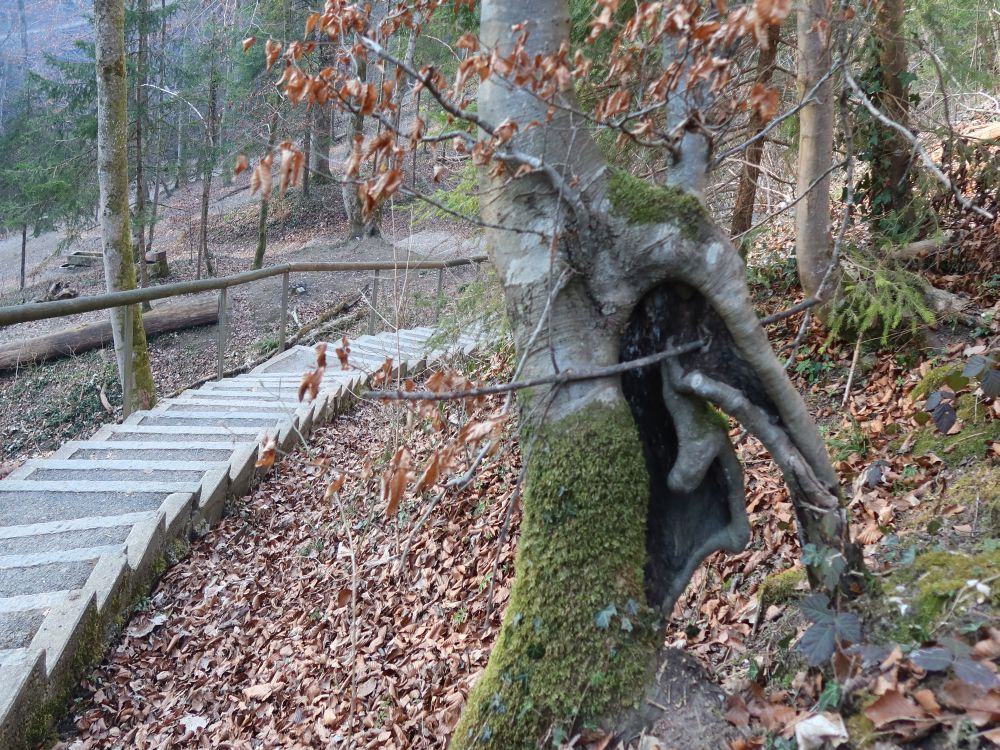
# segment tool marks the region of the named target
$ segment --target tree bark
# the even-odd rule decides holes
[[[207,119],[205,123],[205,145],[206,151],[203,157],[202,168],[202,188],[200,210],[199,246],[196,273],[196,278],[201,278],[201,266],[203,257],[205,262],[207,273],[211,276],[215,274],[211,253],[208,244],[207,231],[211,185],[215,165],[216,121],[217,116],[218,72],[214,59],[210,70],[208,88],[208,110]]]
[[[148,63],[148,35],[147,26],[149,10],[149,0],[138,0],[138,19],[139,27],[138,38],[137,71],[135,90],[136,109],[135,142],[136,176],[136,193],[135,214],[136,218],[135,239],[133,246],[134,261],[138,264],[140,286],[146,288],[149,282],[144,256],[145,252],[146,206],[147,187],[144,168],[143,137],[144,130],[143,126],[147,113],[147,105],[148,97],[145,87]],[[142,310],[150,310],[150,304],[143,303]]]
[[[316,107],[314,114],[315,133],[313,137],[312,154],[314,177],[317,184],[328,183],[333,177],[333,171],[330,158],[330,152],[333,145],[333,121],[335,106]],[[319,64],[322,69],[336,64],[335,51],[332,42],[317,29],[317,36]]]
[[[23,290],[26,282],[26,257],[27,235],[27,223],[22,223],[21,242],[20,269],[20,289]]]
[[[800,124],[797,182],[797,197],[801,197],[795,211],[797,268],[804,293],[807,297],[815,296],[831,263],[832,245],[830,230],[830,175],[826,174],[831,166],[834,131],[834,101],[832,83],[828,78],[817,90],[813,100],[799,112]],[[829,4],[824,0],[800,0],[797,15],[797,29],[799,50],[797,86],[800,98],[804,97],[829,69],[832,59],[829,41]],[[834,277],[824,286],[823,301],[831,299],[838,288]]]
[[[351,181],[345,180],[342,189],[342,197],[348,221],[348,236],[352,239],[360,239],[366,237],[376,237],[381,235],[376,216],[367,219],[363,216],[361,200],[358,191],[358,185]],[[350,126],[348,132],[349,139],[352,144],[364,136],[364,115],[359,111],[350,118]],[[362,52],[355,56],[355,64],[359,80],[364,84],[367,80],[367,52]]]
[[[303,171],[302,184],[302,193],[304,198],[308,198],[310,193],[310,181],[311,171],[310,167],[312,156],[312,135],[314,123],[314,116],[315,112],[314,108],[308,108],[305,113],[305,124],[303,140],[303,145],[304,159],[306,167]]]
[[[95,24],[97,95],[97,125],[99,206],[104,266],[108,291],[135,289],[135,273],[129,228],[129,197],[127,127],[127,92],[124,41],[124,0],[95,0]],[[122,405],[126,413],[154,405],[156,397],[141,314],[137,306],[132,306],[132,316],[126,315],[127,307],[112,311],[111,322],[120,379],[124,389],[126,378],[134,380],[131,402]],[[124,348],[126,326],[131,326],[132,368],[128,368]]]
[[[746,233],[752,227],[761,161],[766,140],[761,138],[748,146],[744,153],[745,162],[741,171],[730,231],[731,236],[735,238]],[[754,83],[766,87],[770,82],[776,69],[777,48],[779,43],[781,26],[775,25],[768,28],[768,47],[759,51]],[[753,110],[748,124],[747,133],[748,139],[757,136],[766,124],[757,110]]]
[[[22,49],[22,63],[27,64],[29,53],[27,37],[27,25],[24,0],[18,0],[19,35]]]
[[[908,59],[903,31],[904,25],[904,4],[902,0],[880,0],[876,5],[874,33],[877,47],[877,62],[879,69],[880,90],[871,98],[890,119],[909,129],[909,86],[905,77],[908,67]],[[889,194],[888,208],[896,213],[900,224],[905,227],[913,220],[911,206],[912,177],[910,168],[912,147],[897,131],[872,122],[878,133],[877,153],[873,155],[872,168],[879,172],[879,179],[872,181]]]
[[[516,379],[551,376],[558,370],[583,372],[679,347],[685,352],[624,376],[522,391],[520,425],[525,466],[522,525],[513,586],[503,624],[486,669],[471,692],[452,739],[452,748],[533,748],[594,725],[630,737],[652,722],[652,706],[665,704],[656,675],[664,622],[697,565],[714,550],[740,550],[749,537],[741,469],[728,436],[729,424],[710,404],[727,412],[763,441],[783,472],[795,506],[802,537],[845,570],[834,583],[845,588],[856,585],[861,556],[848,538],[846,517],[822,439],[769,345],[753,309],[741,258],[700,201],[710,150],[704,131],[686,131],[674,159],[670,187],[655,187],[607,165],[592,139],[571,113],[576,101],[571,87],[560,92],[552,109],[533,94],[489,79],[480,87],[478,112],[486,123],[546,121],[546,127],[522,131],[512,139],[513,149],[544,161],[551,168],[512,179],[513,167],[487,184],[492,198],[482,208],[489,225],[517,230],[489,229],[487,246],[501,282],[520,364]],[[511,29],[526,21],[526,58],[554,54],[568,41],[570,22],[567,0],[484,0],[480,7],[482,45],[506,56],[513,45]],[[682,107],[674,106],[667,117],[688,119]],[[700,91],[686,106],[702,106]]]

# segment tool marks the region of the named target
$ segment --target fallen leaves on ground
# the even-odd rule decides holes
[[[516,532],[498,549],[504,517],[518,471],[517,452],[504,452],[481,469],[473,486],[441,503],[411,543],[407,564],[395,572],[400,546],[429,500],[400,492],[398,513],[387,521],[375,474],[365,471],[366,463],[385,466],[399,432],[386,417],[391,408],[368,404],[313,434],[313,456],[286,459],[219,527],[194,544],[190,556],[165,574],[146,612],[137,615],[124,638],[85,684],[85,695],[73,715],[78,736],[64,740],[59,748],[275,747],[306,748],[353,741],[357,748],[441,748],[458,716],[472,681],[485,665],[510,588]],[[427,463],[438,435],[416,431],[407,442],[415,464]],[[350,520],[359,573],[355,592],[348,543],[333,496],[338,493]],[[329,493],[326,466],[338,466],[340,486]],[[494,608],[487,618],[487,596],[497,556]],[[357,604],[356,654],[352,646],[351,599]],[[356,687],[357,704],[351,713],[351,693]]]

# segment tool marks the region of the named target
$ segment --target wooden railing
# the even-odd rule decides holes
[[[282,276],[281,314],[278,351],[283,352],[286,346],[289,288],[289,275],[294,273],[374,271],[368,326],[368,333],[374,333],[381,271],[406,272],[424,270],[438,270],[437,295],[439,303],[442,294],[444,271],[449,268],[479,264],[487,260],[486,255],[473,257],[441,261],[396,262],[392,261],[362,262],[293,262],[240,273],[229,276],[187,281],[71,299],[0,307],[0,327],[20,323],[55,318],[101,310],[125,307],[127,316],[132,314],[132,306],[155,300],[215,290],[219,291],[218,380],[223,378],[225,349],[227,337],[226,307],[227,289],[276,276]],[[123,347],[126,358],[126,373],[132,372],[131,326],[126,326]],[[123,388],[123,403],[128,404],[132,385],[127,376]]]

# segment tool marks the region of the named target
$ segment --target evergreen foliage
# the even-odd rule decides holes
[[[868,256],[857,250],[845,263],[845,272],[837,303],[828,322],[830,330],[828,342],[834,338],[853,339],[876,335],[883,346],[889,343],[890,337],[903,333],[916,334],[922,325],[931,325],[935,320],[935,315],[927,301],[928,283],[918,274]]]

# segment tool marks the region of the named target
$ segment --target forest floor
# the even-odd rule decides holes
[[[26,458],[45,455],[63,442],[88,433],[120,414],[120,394],[113,353],[107,348],[0,373],[0,477]],[[347,230],[339,185],[314,185],[308,200],[298,192],[273,200],[268,223],[269,242],[264,265],[298,261],[353,261],[447,259],[479,254],[480,248],[472,232],[433,216],[412,222],[412,205],[393,202],[382,219],[383,240],[345,241]],[[345,307],[341,325],[324,333],[331,340],[365,331],[373,274],[372,273],[294,274],[290,278],[288,337],[332,310]],[[231,289],[229,296],[228,338],[225,359],[226,371],[250,367],[277,350],[282,279],[274,277]],[[17,290],[16,277],[6,278],[19,261],[20,236],[0,241],[0,266],[7,270],[0,288],[0,306],[43,297],[50,284],[60,282],[82,296],[105,292],[102,266],[62,269],[61,233],[49,233],[28,243],[31,270],[24,293]],[[260,201],[244,185],[215,183],[209,217],[209,243],[219,276],[249,270],[256,247]],[[213,325],[165,333],[150,340],[150,355],[158,394],[166,396],[216,374],[218,327]],[[195,278],[200,182],[192,182],[165,198],[155,233],[155,248],[167,251],[170,276],[150,283],[171,283]],[[437,311],[437,271],[381,274],[378,306],[379,328],[421,325],[433,321]],[[106,319],[107,312],[99,312],[9,326],[0,330],[0,343],[32,337],[84,322]],[[444,300],[452,299],[478,273],[469,266],[445,271]],[[96,228],[83,233],[68,249],[100,250]],[[213,291],[197,297],[216,298]]]
[[[760,444],[750,438],[737,446],[745,470],[752,543],[738,555],[715,554],[700,568],[674,612],[667,657],[677,694],[657,729],[664,748],[679,750],[804,750],[834,747],[842,727],[849,747],[954,750],[1000,746],[1000,699],[995,662],[1000,652],[1000,407],[960,373],[977,357],[998,350],[1000,302],[981,271],[946,273],[928,272],[967,296],[979,310],[976,326],[942,320],[924,342],[900,339],[855,346],[829,342],[822,324],[813,323],[793,356],[789,371],[819,421],[850,503],[853,535],[865,548],[868,593],[834,611],[809,598],[792,506],[779,473]],[[503,449],[485,464],[471,486],[429,509],[430,496],[411,494],[388,516],[378,480],[401,445],[408,448],[419,471],[445,439],[404,408],[369,403],[335,420],[242,499],[218,528],[193,544],[190,556],[165,574],[158,587],[138,609],[123,639],[85,681],[58,747],[65,750],[130,747],[443,748],[470,686],[485,664],[509,595],[520,510],[513,493],[520,466],[515,424],[507,423]],[[780,250],[791,238],[775,236],[773,257],[755,259],[749,280],[763,315],[797,301],[793,268]],[[919,420],[928,396],[940,388],[954,389],[958,420],[943,434]],[[503,349],[461,366],[481,380],[503,379],[511,354]],[[863,629],[815,667],[815,643],[859,622]],[[798,316],[771,327],[772,342],[786,357],[802,320]],[[449,427],[492,413],[500,403],[494,398],[469,415],[450,405]],[[339,501],[324,498],[332,475],[347,476]]]

